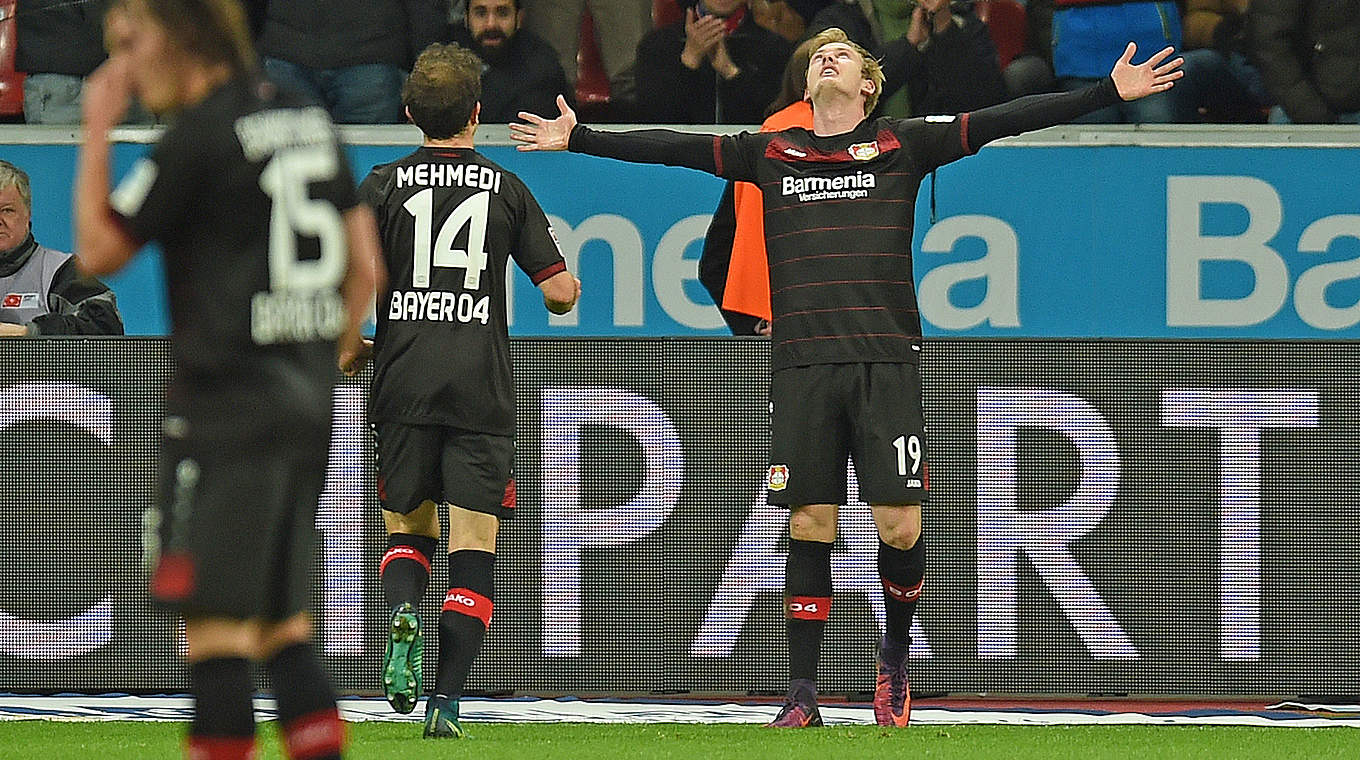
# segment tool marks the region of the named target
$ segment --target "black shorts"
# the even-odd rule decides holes
[[[771,446],[767,485],[768,503],[780,505],[845,504],[847,499],[847,458],[853,460],[861,502],[888,505],[921,504],[926,499],[928,484],[921,380],[918,365],[905,363],[817,364],[774,371],[770,388]]]
[[[439,425],[424,426],[390,422],[380,422],[373,425],[376,446],[378,495],[383,509],[407,515],[423,502],[448,503],[464,509],[493,515],[503,520],[513,516],[515,503],[513,472],[514,445],[512,437],[467,431]]]
[[[158,505],[145,524],[148,558],[154,564],[149,586],[152,600],[192,617],[204,616],[281,621],[307,609],[311,598],[313,566],[318,545],[316,523],[319,498],[324,486],[328,454],[327,441],[242,447],[215,440],[164,437],[162,444]]]

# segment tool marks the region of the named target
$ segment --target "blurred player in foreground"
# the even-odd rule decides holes
[[[185,754],[194,760],[255,757],[251,659],[264,663],[275,688],[282,741],[293,760],[340,758],[344,734],[330,681],[311,645],[307,610],[316,545],[315,517],[327,463],[338,340],[346,332],[353,351],[359,322],[374,292],[377,239],[371,211],[357,202],[352,174],[325,111],[285,96],[259,76],[242,9],[235,0],[116,0],[106,21],[110,58],[88,81],[84,101],[85,136],[78,163],[75,204],[78,260],[88,274],[113,273],[150,240],[162,245],[170,303],[175,372],[166,396],[159,507],[147,514],[151,597],[184,613],[194,705]],[[172,126],[111,194],[109,130],[120,122],[133,95]]]
[[[387,698],[397,712],[410,713],[419,699],[422,681],[423,629],[417,610],[428,583],[440,529],[438,505],[448,506],[449,585],[439,620],[439,660],[434,692],[426,704],[424,737],[461,737],[457,705],[492,614],[495,552],[499,521],[513,516],[514,400],[506,316],[507,260],[511,258],[542,291],[546,307],[556,315],[570,311],[579,299],[580,283],[567,269],[544,212],[520,179],[475,151],[474,138],[479,123],[482,61],[457,45],[432,45],[420,55],[401,95],[407,114],[425,135],[422,146],[401,160],[376,167],[360,186],[360,198],[376,211],[389,278],[388,289],[380,293],[370,408],[378,455],[378,490],[390,543],[379,568],[385,597],[392,610],[382,679]]]
[[[1098,108],[1168,90],[1181,75],[1169,47],[1134,67],[1132,43],[1104,81],[1078,92],[1028,97],[961,115],[869,120],[884,79],[877,61],[835,28],[819,33],[806,78],[813,128],[721,136],[650,130],[618,133],[598,132],[577,124],[575,114],[560,99],[557,119],[521,113],[527,123],[510,126],[522,150],[566,150],[631,161],[682,166],[758,185],[762,191],[772,304],[771,461],[767,476],[768,502],[790,507],[790,545],[784,580],[791,683],[786,703],[771,725],[786,727],[821,725],[815,683],[822,633],[832,598],[831,553],[837,530],[838,505],[846,500],[847,456],[853,459],[863,501],[870,503],[880,538],[878,562],[884,593],[887,625],[879,647],[874,709],[880,725],[906,725],[910,717],[909,631],[925,573],[920,510],[928,489],[922,387],[918,367],[922,336],[912,272],[911,245],[915,200],[922,177],[937,167],[970,154],[996,138],[1063,123]]]

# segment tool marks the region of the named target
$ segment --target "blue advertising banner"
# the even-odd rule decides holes
[[[1346,191],[1350,178],[1360,176],[1360,151],[1340,147],[1056,145],[1050,143],[991,147],[937,172],[936,221],[931,224],[928,179],[917,203],[915,271],[925,332],[931,336],[1261,338],[1335,339],[1360,336],[1360,196]],[[501,144],[481,150],[524,178],[552,219],[569,264],[583,280],[582,302],[576,313],[550,318],[528,279],[519,274],[512,287],[511,332],[528,336],[645,336],[724,334],[721,318],[697,279],[696,261],[723,182],[692,170],[638,165],[568,154],[524,154]],[[68,250],[71,245],[70,199],[76,148],[69,144],[0,144],[0,153],[33,175],[35,235],[46,245]],[[169,325],[157,254],[152,249],[140,255],[129,269],[110,279],[131,334],[164,334]],[[359,144],[350,149],[357,175],[409,151],[410,145]],[[114,156],[120,176],[146,148],[141,144],[119,144]]]

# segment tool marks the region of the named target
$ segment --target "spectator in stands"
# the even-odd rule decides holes
[[[1146,55],[1170,46],[1180,49],[1182,38],[1179,9],[1173,0],[1054,0],[1055,11],[1052,18],[1053,66],[1061,90],[1076,91],[1089,86],[1107,75],[1110,61],[1118,58],[1130,40]],[[1134,101],[1125,101],[1089,114],[1075,121],[1090,123],[1166,123],[1199,121],[1199,114],[1192,100],[1182,96],[1183,88],[1174,89]],[[1185,81],[1193,81],[1197,75],[1193,61],[1186,59],[1183,69]]]
[[[787,0],[789,6],[805,20],[805,27],[800,39],[808,39],[826,29],[834,27],[842,29],[852,41],[871,51],[878,49],[880,41],[887,39],[881,31],[875,13],[877,2],[898,3],[909,3],[915,0],[822,0]]]
[[[1360,123],[1360,0],[1253,0],[1249,8],[1251,47],[1269,93],[1278,104],[1270,113],[1272,123]]]
[[[1184,38],[1187,61],[1197,73],[1195,79],[1184,82],[1186,96],[1193,97],[1197,105],[1205,109],[1206,121],[1261,122],[1270,103],[1260,72],[1248,59],[1249,48],[1246,29],[1248,0],[1188,0],[1184,21]]]
[[[1058,89],[1053,70],[1052,36],[1053,0],[1028,0],[1024,3],[1026,22],[1026,39],[1024,49],[1002,70],[1008,93],[1012,98],[1026,95],[1052,92]]]
[[[997,104],[1007,99],[996,47],[986,26],[977,15],[971,2],[951,2],[947,0],[916,0],[906,32],[900,37],[888,42],[878,51],[885,77],[883,94],[890,99],[900,87],[906,90],[906,113],[884,113],[894,116],[961,113]]]
[[[611,102],[618,108],[633,102],[636,96],[636,78],[634,64],[638,44],[652,28],[652,0],[525,0],[528,28],[545,40],[556,50],[561,66],[573,88],[578,77],[577,65],[582,19],[588,8],[595,22],[594,27],[604,70],[609,82]]]
[[[505,123],[515,120],[520,110],[535,113],[552,112],[559,94],[574,103],[574,94],[567,82],[555,51],[539,37],[524,27],[525,12],[520,6],[520,0],[469,0],[463,24],[452,28],[451,41],[472,51],[483,61],[480,122],[485,123]]]
[[[779,93],[781,74],[793,48],[787,40],[757,25],[744,0],[702,0],[696,7],[687,9],[684,20],[652,31],[642,40],[637,49],[638,121],[653,123],[754,124],[762,120],[765,108]]]
[[[26,0],[16,18],[16,69],[27,74],[24,84],[24,118],[28,124],[79,124],[81,120],[81,93],[84,80],[106,57],[102,34],[102,20],[107,0],[93,0],[83,3],[72,3],[68,0]]]
[[[748,0],[748,9],[755,17],[757,23],[764,28],[779,35],[794,44],[803,37],[806,26],[805,19],[783,0]]]
[[[0,160],[0,336],[83,335],[122,335],[123,326],[112,291],[97,279],[79,275],[73,255],[38,245],[33,236],[31,226],[32,199],[30,180],[26,172],[8,161]]]
[[[400,89],[414,59],[428,44],[436,42],[448,23],[440,0],[269,0],[258,45],[266,74],[282,86],[307,95],[325,106],[336,123],[403,123]]]

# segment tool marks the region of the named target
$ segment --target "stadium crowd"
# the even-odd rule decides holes
[[[829,27],[838,27],[880,58],[887,78],[877,115],[901,117],[985,107],[1019,95],[1079,89],[1100,77],[1130,39],[1147,55],[1170,44],[1184,56],[1185,85],[1165,94],[1087,115],[1085,122],[1170,123],[1354,123],[1360,115],[1360,0],[812,0],[248,0],[252,29],[269,75],[325,103],[337,123],[403,123],[399,90],[418,53],[431,42],[453,42],[470,49],[483,61],[485,123],[509,123],[520,110],[546,113],[559,93],[590,122],[758,124],[780,93],[783,72],[796,44]],[[15,49],[0,52],[9,77],[22,76],[23,108],[8,119],[36,124],[78,124],[81,83],[106,56],[99,24],[109,0],[27,0],[13,17]],[[126,120],[145,124],[155,117],[133,110]]]

